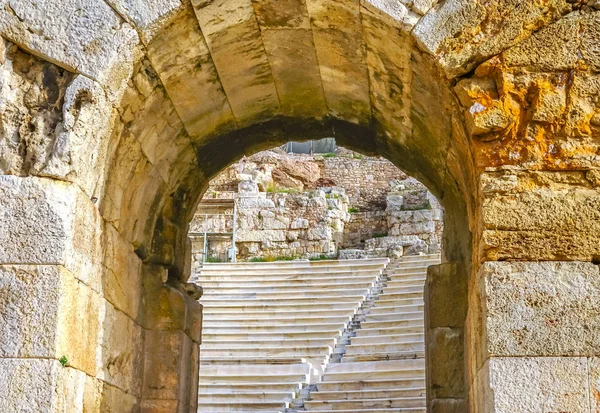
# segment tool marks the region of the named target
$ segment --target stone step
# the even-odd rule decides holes
[[[315,391],[310,393],[311,401],[320,400],[340,400],[373,399],[398,398],[403,397],[424,397],[426,393],[425,387],[419,388],[412,388],[368,390],[327,391]]]
[[[370,337],[376,335],[391,335],[400,334],[417,333],[424,334],[424,327],[423,323],[418,325],[412,326],[410,325],[397,327],[397,326],[378,328],[361,328],[356,331],[356,337]]]
[[[400,370],[413,368],[422,369],[425,367],[425,361],[421,359],[414,360],[383,361],[349,363],[330,363],[325,370],[325,375],[332,373],[355,372],[361,372],[381,370]]]
[[[260,317],[255,314],[251,314],[247,317],[237,318],[228,315],[227,317],[213,316],[209,317],[204,315],[203,325],[209,328],[217,326],[222,327],[233,327],[237,326],[241,327],[260,326],[260,327],[287,326],[295,322],[297,326],[318,325],[338,323],[341,324],[349,323],[352,318],[352,313],[348,311],[342,311],[341,314],[337,314],[326,316],[319,316],[311,313],[311,316],[306,317],[302,315],[299,319],[291,316],[284,316],[276,312],[267,314],[262,317]],[[318,315],[324,312],[317,312]]]
[[[337,413],[422,413],[427,410],[424,408],[408,408],[380,409],[374,408],[376,409],[355,409],[347,410],[349,409],[338,410],[311,410],[311,412],[316,413],[330,413],[334,411]],[[259,412],[253,412],[256,413],[261,413]]]
[[[216,269],[220,268],[229,269],[235,269],[239,268],[243,270],[248,268],[269,269],[280,267],[292,268],[315,267],[338,267],[364,265],[370,265],[385,266],[389,264],[390,260],[387,258],[369,258],[365,259],[331,260],[323,260],[317,261],[301,260],[266,262],[249,262],[227,263],[203,263],[203,269]]]
[[[419,305],[424,305],[423,298],[422,296],[420,297],[399,298],[387,299],[377,299],[374,303],[376,307],[380,306],[385,307],[396,306]]]
[[[411,266],[404,266],[396,268],[388,269],[386,270],[386,274],[393,277],[394,276],[410,274],[427,274],[427,269],[431,264],[416,264]]]
[[[416,304],[412,305],[381,306],[377,305],[366,312],[366,314],[370,315],[389,314],[404,314],[409,313],[420,312],[424,311],[424,304]]]
[[[276,357],[272,356],[258,356],[254,355],[244,356],[216,356],[208,354],[201,354],[200,359],[201,366],[209,366],[214,365],[229,366],[252,365],[287,365],[301,363],[310,363],[313,365],[318,365],[322,364],[326,355],[320,354],[315,355],[305,354],[296,354],[289,356]]]
[[[368,354],[374,352],[380,352],[378,353],[387,352],[410,351],[420,352],[424,351],[424,341],[408,341],[401,343],[382,343],[358,344],[345,345],[345,350],[347,355],[360,354]]]
[[[376,399],[354,400],[322,400],[306,401],[304,404],[305,410],[309,411],[318,410],[326,410],[335,411],[353,409],[376,409],[389,408],[393,409],[398,408],[424,408],[426,404],[425,398],[420,396],[415,397],[386,398]]]
[[[349,381],[332,380],[322,381],[316,384],[317,391],[336,391],[359,390],[389,389],[406,388],[425,387],[425,375],[421,377],[403,378],[387,378],[380,379],[358,378],[353,378]]]
[[[336,382],[343,381],[347,382],[360,381],[379,379],[417,379],[425,377],[425,370],[424,369],[410,368],[412,369],[394,370],[381,370],[373,371],[332,373],[328,373],[323,376],[322,382],[326,382],[331,381]]]
[[[202,368],[201,377],[242,375],[246,374],[263,375],[270,377],[274,375],[292,375],[293,378],[301,377],[304,375],[309,373],[311,367],[307,364],[299,363],[287,365],[279,366],[264,365],[262,366],[251,365],[245,366],[209,366]]]
[[[419,341],[424,342],[424,333],[418,334],[412,334],[407,334],[385,335],[377,335],[377,334],[369,336],[355,337],[351,339],[352,346],[353,345],[373,344],[388,343],[420,342]]]
[[[256,280],[245,280],[239,281],[224,279],[226,280],[204,280],[198,283],[206,288],[238,288],[242,289],[263,288],[288,288],[290,289],[312,287],[325,287],[330,286],[340,288],[344,288],[347,286],[357,284],[371,284],[376,280],[378,276],[370,275],[365,276],[349,277],[329,277],[325,279],[321,278],[311,278],[291,279],[285,278],[280,280],[276,279],[266,279],[260,278]]]
[[[252,383],[236,382],[208,383],[203,380],[201,374],[201,380],[199,384],[199,394],[210,394],[214,393],[229,394],[256,393],[270,392],[291,393],[299,388],[299,383],[279,382],[265,381],[269,377],[263,377],[262,380]]]
[[[387,293],[384,288],[384,292],[378,295],[378,300],[376,300],[376,303],[382,301],[392,300],[405,299],[419,299],[423,302],[423,293],[410,292],[410,293],[403,292],[393,293]]]
[[[204,344],[208,341],[216,341],[220,340],[229,341],[235,340],[244,341],[284,340],[293,340],[304,339],[308,340],[319,339],[324,339],[332,337],[336,337],[341,334],[341,329],[327,330],[321,331],[312,329],[309,331],[283,332],[270,331],[249,333],[231,332],[227,332],[209,333],[203,332],[202,337]]]
[[[258,325],[242,326],[223,326],[218,324],[214,326],[208,327],[205,323],[203,326],[203,334],[248,334],[281,334],[306,333],[310,334],[313,331],[317,332],[326,331],[339,330],[346,327],[346,323],[330,323],[326,324],[289,324],[271,325],[271,324],[262,326]]]
[[[401,360],[423,358],[426,356],[424,351],[413,351],[383,352],[373,352],[366,354],[359,354],[351,355],[345,354],[341,361],[342,363],[353,362],[380,361],[386,361]]]
[[[231,311],[227,312],[221,311],[213,313],[208,309],[203,316],[204,320],[227,320],[231,321],[238,320],[247,320],[251,321],[261,319],[271,319],[274,324],[283,320],[315,320],[336,319],[340,320],[355,313],[355,306],[338,309],[327,309],[321,308],[309,310],[303,308],[297,309],[273,310],[273,309],[261,311],[249,311],[239,312]],[[298,318],[293,315],[296,314]]]
[[[252,268],[237,270],[224,270],[202,269],[197,276],[200,281],[212,276],[226,276],[232,279],[237,279],[242,280],[249,277],[263,277],[267,278],[271,277],[311,275],[316,276],[338,275],[343,274],[343,275],[378,274],[382,272],[383,266],[373,266],[357,265],[359,266],[337,267],[318,267],[296,268],[278,268],[270,270],[268,269],[250,269]],[[413,266],[395,270],[396,271],[401,271],[405,269],[413,268]],[[424,266],[420,267],[414,267],[416,269],[427,268]]]
[[[239,290],[234,292],[228,289],[217,288],[213,289],[208,289],[204,288],[204,293],[201,300],[211,299],[286,299],[289,297],[318,299],[325,299],[326,297],[347,296],[355,295],[360,296],[366,294],[373,286],[369,284],[366,284],[359,288],[337,288],[331,288],[315,287],[310,289],[283,291],[258,291],[250,289],[243,291]]]
[[[412,320],[419,319],[424,320],[424,315],[423,311],[414,311],[416,312],[402,313],[394,313],[374,314],[370,314],[363,316],[364,320],[361,324],[362,327],[366,323],[378,322],[395,322],[403,320]]]
[[[260,340],[226,340],[222,338],[214,340],[208,340],[203,338],[201,349],[228,348],[243,348],[263,346],[273,347],[277,346],[281,348],[290,348],[307,345],[316,346],[335,346],[337,339],[332,337],[326,338],[304,339],[282,339],[267,338],[267,337]]]
[[[361,329],[357,331],[372,329],[412,327],[424,327],[424,320],[423,313],[419,312],[420,313],[411,313],[414,315],[411,317],[404,317],[401,319],[399,318],[403,316],[393,315],[395,319],[389,320],[373,320],[379,317],[369,316],[367,321],[363,321],[361,324]]]
[[[314,273],[300,274],[296,273],[290,274],[263,274],[255,275],[235,276],[223,274],[211,274],[203,275],[196,281],[201,285],[208,282],[252,283],[276,284],[281,282],[306,281],[311,282],[332,283],[332,279],[338,281],[351,281],[367,279],[375,279],[381,275],[381,272],[365,271],[357,271],[349,272],[321,273]]]
[[[266,346],[259,348],[201,348],[201,353],[202,353],[209,358],[214,356],[222,357],[229,356],[234,357],[243,356],[270,357],[268,356],[281,357],[292,357],[290,356],[307,357],[321,355],[325,356],[329,354],[333,351],[333,347],[329,346],[314,346],[306,345],[308,346],[286,347],[268,347]]]
[[[292,398],[291,392],[283,392],[263,391],[261,392],[237,393],[200,393],[198,400],[202,403],[221,403],[221,404],[229,402],[240,403],[250,403],[267,401],[272,402],[278,402],[282,404],[285,402],[291,402]]]
[[[279,297],[265,298],[259,297],[237,298],[215,296],[213,297],[203,297],[200,301],[206,308],[223,307],[227,307],[266,306],[278,306],[301,305],[306,305],[315,303],[321,305],[331,305],[335,303],[350,302],[356,303],[360,302],[366,298],[366,294],[357,295],[347,294],[342,294],[333,296],[309,297],[298,297],[292,294],[290,294],[285,297]]]
[[[249,412],[256,413],[265,411],[273,411],[280,412],[285,409],[285,402],[265,401],[263,402],[257,401],[253,403],[220,402],[205,402],[199,399],[198,406],[198,411],[204,413],[214,413],[237,412]]]

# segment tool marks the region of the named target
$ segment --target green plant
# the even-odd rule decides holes
[[[205,261],[205,262],[210,263],[219,263],[223,261],[218,257],[207,257]]]
[[[357,154],[353,154],[353,158],[355,159],[359,159],[357,160],[363,159],[363,157],[361,155]]]
[[[332,158],[337,156],[337,154],[335,153],[326,153],[322,155],[325,158]]]
[[[375,233],[373,234],[373,238],[380,238],[388,236],[388,233],[386,232],[383,232],[379,233]]]
[[[250,262],[255,262],[253,263],[260,262],[267,262],[266,258],[264,257],[253,257],[248,260]]]
[[[292,261],[296,259],[297,257],[289,255],[285,255],[287,256],[279,256],[275,258],[275,261]]]
[[[63,355],[59,360],[59,361],[63,367],[66,367],[68,363],[68,361],[67,357]]]
[[[349,213],[355,213],[359,212],[359,209],[354,207],[349,207],[348,210]]]
[[[327,260],[331,259],[331,258],[324,254],[320,254],[322,255],[310,257],[309,260],[312,261],[318,261]]]

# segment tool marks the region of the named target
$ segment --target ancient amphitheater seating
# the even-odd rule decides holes
[[[257,413],[306,411],[369,412],[423,412],[425,407],[424,393],[423,287],[427,265],[439,262],[438,256],[424,256],[416,258],[408,257],[388,265],[389,259],[329,261],[300,261],[264,263],[208,264],[192,279],[204,287],[204,319],[199,388],[199,412],[253,412]]]

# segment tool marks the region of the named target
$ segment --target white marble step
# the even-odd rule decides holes
[[[322,382],[329,382],[327,381],[338,382],[343,381],[348,382],[369,380],[382,379],[411,379],[415,380],[425,377],[425,370],[414,368],[415,369],[392,370],[384,370],[356,372],[328,373],[324,375]]]
[[[263,402],[257,401],[253,403],[245,403],[243,402],[237,403],[233,401],[229,402],[205,402],[199,399],[198,406],[198,411],[204,413],[216,413],[239,412],[250,412],[255,413],[267,411],[275,411],[280,412],[285,410],[285,402],[265,401]]]
[[[373,399],[391,398],[410,397],[423,397],[426,395],[424,386],[420,388],[410,388],[388,389],[362,390],[330,391],[317,391],[311,392],[311,400],[340,400]]]
[[[420,352],[424,351],[424,341],[406,341],[408,342],[396,343],[381,343],[359,344],[346,345],[345,350],[347,355],[360,354],[368,354],[374,352],[382,353],[387,352],[410,351]]]
[[[399,326],[395,326],[378,328],[361,328],[356,331],[356,338],[365,337],[369,337],[377,335],[389,335],[404,334],[417,333],[424,334],[424,325],[420,323],[416,325]]]
[[[311,331],[281,332],[271,331],[249,333],[247,332],[228,332],[208,333],[203,331],[202,337],[204,344],[208,341],[216,341],[220,340],[227,341],[253,341],[276,340],[294,340],[303,339],[307,340],[320,339],[324,339],[333,337],[337,337],[340,333],[341,329],[325,330],[322,331],[311,329]]]
[[[281,348],[291,348],[309,345],[312,346],[335,346],[337,339],[332,337],[326,338],[304,339],[277,339],[265,337],[265,338],[257,340],[227,340],[220,338],[213,340],[207,339],[203,339],[201,349],[226,348],[228,349],[239,348],[260,347],[265,346],[272,347],[277,346]]]
[[[385,335],[380,335],[376,334],[371,336],[354,337],[351,340],[352,345],[379,344],[386,343],[396,343],[413,342],[424,341],[424,334],[422,333],[420,334],[407,334]]]
[[[350,381],[330,380],[317,383],[316,387],[318,391],[336,391],[359,390],[389,389],[406,388],[425,387],[425,377],[423,374],[421,377],[403,378],[397,378],[369,379],[367,378],[357,379],[353,377]]]
[[[360,324],[363,326],[367,323],[378,322],[395,322],[403,320],[412,320],[419,319],[424,320],[424,315],[423,311],[414,311],[416,312],[398,313],[370,314],[369,314],[364,317],[364,322]]]
[[[401,408],[385,409],[387,408],[379,409],[356,409],[330,410],[311,410],[312,413],[330,413],[334,411],[337,413],[422,413],[426,412],[426,408]],[[256,413],[261,413],[259,412],[253,412]]]
[[[249,325],[223,326],[218,324],[210,327],[205,324],[203,326],[203,334],[253,334],[257,333],[264,334],[279,334],[306,333],[326,331],[338,330],[346,327],[346,322],[341,323],[311,324],[286,324],[272,325],[270,324],[261,326],[259,325]]]
[[[393,315],[395,319],[389,320],[375,320],[372,318],[377,318],[380,316],[374,317],[368,317],[368,320],[361,323],[361,329],[357,331],[372,329],[411,327],[424,327],[424,320],[423,313],[419,312],[420,313],[411,313],[414,315],[411,317],[405,317],[401,319],[399,315]]]
[[[205,263],[203,268],[207,268],[216,269],[220,268],[231,269],[244,269],[249,268],[271,269],[280,267],[293,268],[316,267],[340,267],[362,265],[377,265],[386,266],[391,261],[387,258],[372,258],[368,259],[331,260],[312,261],[308,260],[277,261],[273,262],[249,262],[227,263]]]
[[[274,325],[281,321],[295,320],[296,322],[303,323],[303,320],[317,320],[321,321],[328,320],[342,320],[355,312],[352,306],[336,310],[319,308],[312,310],[302,309],[301,313],[296,309],[277,310],[251,311],[237,312],[233,311],[227,312],[221,311],[214,313],[207,310],[203,316],[204,320],[216,320],[233,321],[237,320],[244,321],[257,321],[260,319],[271,319]],[[297,317],[293,316],[297,313]]]
[[[373,283],[366,283],[357,287],[340,288],[336,284],[335,288],[313,287],[294,290],[266,291],[257,291],[250,288],[248,290],[215,288],[208,289],[204,288],[204,293],[201,300],[217,298],[220,299],[285,299],[289,297],[303,298],[322,299],[326,297],[362,295],[369,291]]]
[[[392,314],[403,314],[424,311],[424,304],[416,304],[412,305],[407,305],[385,306],[381,306],[377,305],[369,310],[368,311],[367,315]]]
[[[372,352],[365,354],[358,354],[350,355],[346,354],[341,361],[342,363],[355,362],[378,361],[385,360],[389,361],[398,360],[402,360],[420,358],[425,358],[425,351],[416,351],[412,350],[410,351],[402,351],[392,352],[388,351],[384,352]]]
[[[294,273],[296,272],[286,273],[274,273],[252,274],[239,275],[225,274],[203,274],[196,280],[201,285],[208,281],[250,282],[261,282],[270,283],[282,281],[305,280],[313,280],[319,282],[324,282],[330,279],[347,279],[345,280],[359,279],[363,277],[370,277],[375,278],[381,275],[380,271],[357,270],[355,271],[341,271],[324,273],[320,272]]]
[[[226,307],[237,306],[254,306],[263,305],[284,306],[293,304],[296,305],[303,305],[311,303],[316,303],[324,305],[331,305],[335,303],[346,302],[351,302],[356,303],[365,299],[366,294],[355,295],[349,294],[330,295],[318,297],[299,297],[291,293],[283,297],[250,297],[234,298],[227,296],[212,296],[206,297],[204,295],[200,301],[205,307],[228,306]]]
[[[292,316],[284,316],[276,312],[268,314],[263,317],[259,317],[255,314],[251,314],[247,317],[237,318],[228,315],[225,317],[204,315],[203,325],[209,328],[214,327],[223,327],[227,328],[234,327],[250,327],[255,326],[262,327],[287,326],[294,324],[300,327],[311,325],[336,324],[344,324],[350,322],[353,314],[344,310],[341,315],[337,314],[326,316],[311,315],[307,317],[295,318]],[[317,314],[324,314],[320,310]]]
[[[322,400],[306,401],[304,405],[306,411],[321,410],[331,410],[335,411],[353,409],[376,409],[387,408],[391,409],[402,408],[425,408],[426,404],[426,401],[424,397],[403,397],[399,398],[387,398],[375,399],[353,400]]]
[[[287,277],[280,279],[266,279],[260,278],[256,280],[243,280],[239,281],[226,279],[222,280],[202,280],[199,284],[208,288],[238,288],[242,289],[255,288],[288,288],[292,289],[299,288],[312,288],[332,286],[336,286],[336,288],[343,288],[357,283],[362,284],[366,283],[371,284],[377,279],[377,276],[371,274],[366,276],[330,277],[325,278],[319,277],[318,278],[312,277],[295,279]]]
[[[210,268],[202,269],[199,273],[200,280],[213,276],[227,276],[233,279],[243,279],[249,277],[274,277],[290,275],[308,275],[321,276],[341,274],[350,274],[354,275],[365,274],[376,274],[381,272],[384,268],[383,266],[363,265],[343,267],[318,267],[296,268],[279,268],[271,270],[250,268],[246,269],[234,270],[227,269],[221,270],[215,270]],[[414,267],[406,267],[394,271],[401,271],[407,268],[427,268],[424,266],[416,266]]]
[[[418,305],[424,304],[423,297],[410,297],[406,298],[405,296],[399,296],[403,298],[398,298],[382,299],[380,298],[375,301],[375,307],[381,306],[386,307],[395,306]]]
[[[333,351],[333,347],[329,346],[316,346],[306,345],[308,346],[284,347],[270,347],[264,346],[260,348],[201,348],[201,351],[205,356],[209,358],[213,356],[218,357],[233,356],[231,357],[244,356],[267,357],[271,356],[278,357],[292,357],[290,356],[307,357],[321,355],[325,356],[329,354]]]

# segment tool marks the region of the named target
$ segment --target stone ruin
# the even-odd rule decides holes
[[[587,412],[599,409],[600,376],[599,285],[600,239],[600,5],[597,0],[497,1],[447,0],[292,0],[146,1],[130,0],[5,0],[0,11],[0,323],[0,412],[180,412],[197,410],[198,349],[202,330],[200,290],[189,283],[191,252],[187,239],[189,223],[210,179],[239,158],[293,140],[333,136],[344,147],[386,158],[429,187],[445,210],[442,263],[429,268],[426,287],[426,332],[427,406],[429,412]]]
[[[289,155],[282,151],[261,152],[232,165],[212,180],[204,198],[210,201],[228,199],[234,200],[236,208],[236,236],[237,260],[260,258],[271,260],[321,258],[399,257],[405,255],[440,253],[441,236],[443,231],[441,206],[423,184],[407,176],[386,160],[362,156],[356,153],[341,149],[340,154],[316,155]],[[203,262],[204,246],[204,232],[215,234],[233,233],[233,204],[224,209],[208,211],[202,202],[190,225],[190,238],[192,242],[193,268],[197,268]],[[232,236],[208,238],[207,257],[213,261],[225,262],[230,260],[229,251],[233,243]]]

